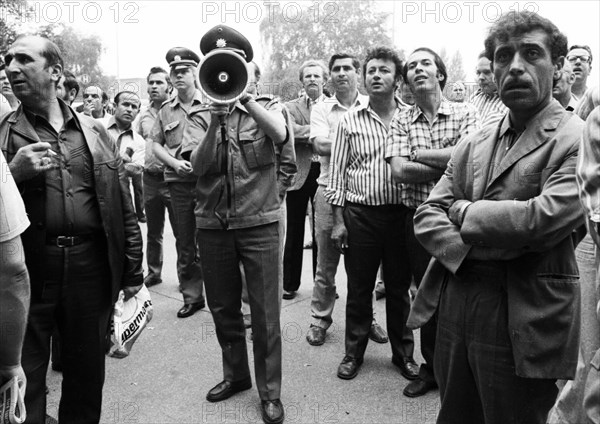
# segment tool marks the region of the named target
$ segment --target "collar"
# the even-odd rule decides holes
[[[346,108],[343,104],[341,104],[336,96],[329,98],[325,98],[324,100],[326,103],[333,102],[333,107],[337,106],[338,107],[347,110],[351,108],[358,108],[364,105],[368,105],[369,101],[369,96],[361,94],[357,89],[356,97],[350,108]]]
[[[564,109],[558,101],[553,98],[548,104],[548,105],[541,110],[528,120],[522,132],[524,132],[528,127],[548,129],[546,130],[556,129],[564,113]],[[504,117],[500,126],[499,137],[503,137],[509,129],[518,134],[520,133],[513,127],[510,117],[510,110]]]
[[[113,127],[116,132],[118,132],[119,136],[126,133],[133,133],[133,128],[131,125],[130,128],[123,131],[120,130],[116,122],[115,116],[111,116],[109,120],[108,121],[106,128],[109,129],[113,129]]]
[[[310,97],[305,94],[306,95],[302,95],[306,98],[304,100],[307,107],[308,108],[312,105],[314,105],[323,101],[327,98],[323,92],[316,100],[311,99]]]
[[[572,95],[568,104],[566,108],[566,110],[570,111],[574,111],[577,108],[579,101]]]
[[[77,129],[81,131],[81,127],[78,120],[74,118],[74,113],[72,109],[65,102],[60,99],[57,99],[60,108],[63,116],[64,122],[63,126],[65,127],[72,122]],[[23,107],[22,103],[19,107],[22,111],[33,127],[36,125],[38,120],[48,123],[48,121],[44,117],[33,112]]]
[[[195,89],[194,95],[192,101],[192,106],[198,103],[202,104],[203,101],[201,92],[197,89]],[[174,96],[171,101],[171,107],[175,107],[181,104],[181,102],[179,96]]]
[[[437,115],[444,115],[448,116],[455,112],[451,102],[443,96],[442,96],[440,104],[438,108]],[[410,107],[410,122],[413,123],[420,117],[418,116],[424,115],[424,113],[420,107],[416,104]]]

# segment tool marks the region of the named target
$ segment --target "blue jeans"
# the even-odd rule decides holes
[[[230,230],[218,230],[198,229],[199,249],[205,282],[208,304],[215,324],[217,337],[222,350],[223,369],[224,379],[230,381],[240,381],[250,376],[244,325],[241,309],[242,281],[239,265],[241,261],[245,274],[252,319],[254,361],[257,389],[262,400],[280,399],[282,346],[281,341],[280,314],[282,287],[279,280],[280,246],[279,224],[276,222],[256,227]]]
[[[172,182],[168,183],[175,220],[176,229],[175,233],[177,254],[178,258],[177,263],[177,270],[180,288],[185,304],[204,302],[203,291],[203,285],[202,274],[198,252],[195,228],[195,216],[194,212],[196,195],[195,183],[191,182]]]

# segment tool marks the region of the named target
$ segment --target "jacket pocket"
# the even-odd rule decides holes
[[[273,144],[268,137],[264,137],[257,140],[246,140],[240,139],[240,142],[248,168],[253,169],[264,167],[275,163],[275,154]]]

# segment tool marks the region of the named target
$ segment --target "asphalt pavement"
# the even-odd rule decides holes
[[[107,358],[102,417],[101,423],[177,424],[190,423],[261,423],[258,394],[254,382],[252,389],[238,394],[223,402],[211,403],[205,400],[206,393],[222,379],[221,355],[211,315],[207,307],[190,318],[178,319],[176,313],[183,303],[177,286],[175,240],[168,227],[165,232],[163,283],[150,289],[154,311],[152,320],[134,345],[129,357],[122,359]],[[312,262],[310,250],[304,250],[304,263],[301,287],[296,298],[282,301],[281,321],[283,344],[283,379],[281,399],[285,407],[286,423],[377,423],[422,424],[434,423],[439,409],[439,394],[437,390],[417,399],[404,397],[401,392],[408,382],[391,362],[390,344],[378,344],[370,341],[358,376],[352,380],[341,380],[336,375],[337,368],[344,355],[346,276],[342,260],[338,269],[336,281],[339,296],[333,314],[334,323],[328,331],[325,344],[317,347],[307,344],[305,337],[310,324],[310,302],[312,291]],[[48,370],[48,415],[57,417],[61,373]],[[385,300],[375,301],[376,318],[385,329]],[[415,361],[421,363],[418,330],[415,334]],[[248,329],[249,358],[253,360],[250,333]],[[145,237],[146,226],[142,223],[141,227]]]

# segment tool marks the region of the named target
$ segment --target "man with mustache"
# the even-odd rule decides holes
[[[293,119],[294,145],[296,155],[297,173],[292,185],[288,190],[286,200],[287,227],[284,251],[283,270],[284,274],[283,299],[293,299],[296,295],[301,282],[306,211],[309,200],[312,206],[311,219],[313,232],[310,239],[314,239],[314,198],[317,187],[317,179],[320,173],[320,165],[318,157],[313,148],[313,144],[310,138],[310,116],[312,107],[324,100],[323,87],[328,77],[327,69],[320,61],[310,60],[302,64],[299,71],[299,78],[305,91],[303,95],[285,104]],[[317,243],[313,240],[312,246],[313,258],[313,278],[316,270]]]
[[[498,95],[496,82],[495,82],[491,67],[491,61],[485,55],[485,50],[479,54],[476,69],[476,75],[479,88],[476,92],[471,95],[468,101],[479,110],[481,126],[497,123],[503,116],[506,113],[507,109]]]
[[[416,238],[435,259],[430,263],[412,308],[409,324],[413,328],[427,322],[437,309],[438,323],[434,361],[435,376],[440,388],[441,406],[437,422],[450,423],[544,423],[557,395],[556,379],[573,379],[577,365],[579,329],[579,297],[578,270],[574,252],[573,231],[584,223],[574,171],[584,122],[552,98],[553,80],[559,76],[567,50],[567,39],[552,22],[531,12],[508,12],[492,25],[485,40],[486,56],[491,62],[500,97],[509,110],[497,126],[485,126],[456,145],[444,174],[427,199],[417,210],[414,218]]]
[[[453,148],[466,136],[479,128],[478,113],[471,104],[448,101],[442,94],[447,81],[447,71],[444,62],[436,52],[426,47],[417,49],[410,54],[403,69],[403,77],[413,93],[416,104],[398,113],[392,122],[386,145],[386,159],[390,164],[394,180],[403,186],[401,211],[404,221],[408,251],[405,266],[410,268],[415,285],[419,287],[431,258],[431,256],[415,238],[413,220],[416,208],[424,202],[443,173],[448,162]],[[437,322],[434,316],[421,330],[421,351],[425,362],[421,365],[418,378],[407,385],[403,392],[407,397],[418,397],[437,387],[433,367]]]
[[[587,89],[587,79],[591,71],[593,58],[591,48],[586,45],[574,45],[570,47],[566,57],[566,60],[572,64],[573,68],[573,73],[575,74],[576,78],[572,88],[572,93],[578,101],[583,96]]]
[[[132,123],[135,119],[138,113],[141,102],[139,97],[136,93],[129,91],[122,91],[115,96],[115,105],[116,103],[115,115],[108,120],[107,126],[108,132],[112,135],[116,142],[123,160],[126,176],[133,186],[135,211],[139,222],[146,222],[143,203],[143,188],[142,177],[144,165],[145,145],[144,139],[136,132],[132,129]]]

